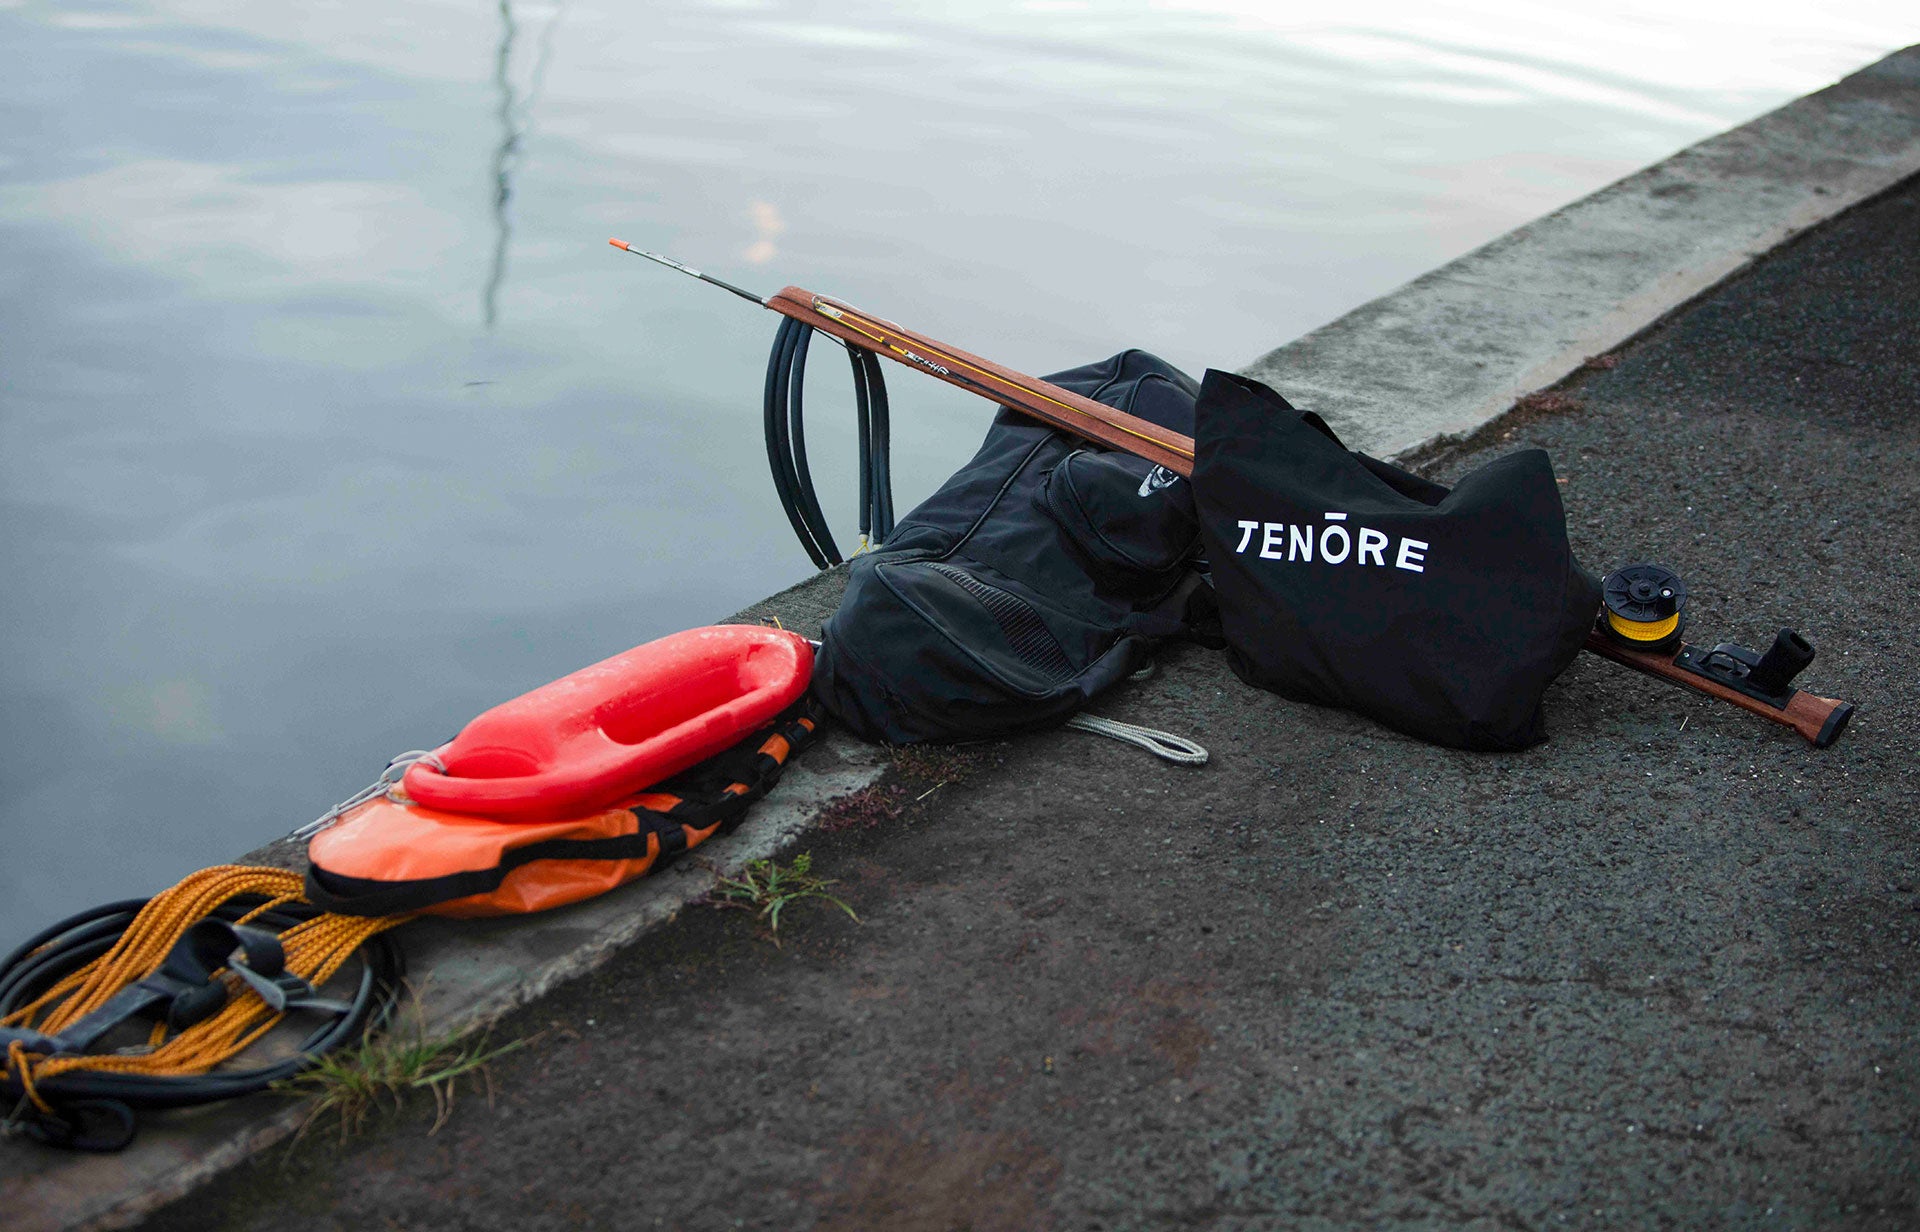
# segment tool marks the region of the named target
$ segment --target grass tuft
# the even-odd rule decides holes
[[[411,1026],[364,1038],[358,1046],[321,1055],[314,1067],[273,1085],[277,1092],[314,1101],[294,1141],[330,1115],[337,1121],[343,1140],[360,1131],[374,1114],[399,1111],[411,1093],[425,1089],[434,1099],[435,1118],[428,1135],[436,1133],[451,1117],[460,1079],[471,1078],[486,1084],[489,1102],[492,1094],[487,1064],[534,1041],[534,1036],[491,1048],[485,1036],[468,1042],[455,1035],[429,1038],[417,1013]]]
[[[720,877],[708,898],[716,906],[750,911],[763,926],[769,939],[779,946],[778,932],[781,914],[788,905],[806,899],[820,899],[837,907],[858,924],[860,918],[848,904],[825,891],[837,882],[812,875],[810,853],[800,853],[785,867],[772,858],[751,861],[737,878]]]

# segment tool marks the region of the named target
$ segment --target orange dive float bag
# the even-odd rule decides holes
[[[414,762],[400,781],[356,799],[309,840],[305,894],[322,910],[363,917],[415,913],[474,916],[528,913],[581,901],[645,874],[731,825],[776,783],[794,751],[813,737],[819,721],[806,692],[812,669],[812,645],[793,633],[754,626],[720,626],[672,635],[590,667],[485,712],[447,744]]]
[[[731,826],[777,782],[792,754],[815,736],[819,719],[805,698],[765,728],[703,764],[610,806],[565,819],[543,822],[514,822],[443,812],[383,796],[358,805],[309,841],[305,896],[321,909],[346,915],[373,916],[413,913],[466,917],[531,913],[591,898],[652,871]]]

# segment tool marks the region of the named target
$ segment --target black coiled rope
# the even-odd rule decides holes
[[[828,526],[813,484],[805,446],[802,386],[813,327],[791,318],[784,318],[774,341],[767,372],[764,403],[764,425],[769,461],[776,490],[792,527],[816,566],[823,569],[843,561]],[[878,358],[868,351],[848,345],[855,391],[859,460],[859,532],[868,547],[879,544],[891,535],[894,525],[890,472],[889,414],[887,396]]]
[[[113,1152],[128,1146],[135,1133],[135,1111],[197,1105],[259,1092],[312,1066],[321,1054],[358,1042],[391,1019],[404,982],[404,956],[390,936],[382,932],[368,938],[360,948],[360,971],[339,1011],[326,1011],[287,1056],[251,1067],[230,1066],[195,1075],[159,1075],[78,1068],[36,1083],[37,1092],[56,1109],[50,1116],[30,1106],[19,1082],[0,1083],[0,1093],[21,1132],[45,1145],[89,1152]],[[148,900],[131,898],[83,911],[40,931],[0,961],[0,1019],[22,1009],[66,976],[107,953],[135,921]],[[259,895],[244,895],[218,905],[205,918],[249,925],[279,934],[321,914],[319,909],[303,902],[284,902],[250,915],[264,901]]]

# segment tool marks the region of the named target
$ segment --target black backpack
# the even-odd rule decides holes
[[[884,547],[851,560],[846,597],[825,625],[812,688],[825,708],[863,738],[897,743],[984,738],[1056,725],[1144,664],[1158,640],[1188,631],[1188,607],[1198,586],[1199,535],[1190,483],[1129,454],[1099,448],[1003,408],[975,457],[897,525]],[[1044,378],[1057,385],[1181,433],[1192,434],[1197,382],[1147,352],[1128,350],[1107,360]]]

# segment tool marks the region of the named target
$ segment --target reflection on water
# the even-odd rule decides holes
[[[509,167],[518,152],[520,139],[515,112],[513,89],[508,76],[515,31],[509,0],[500,0],[501,36],[494,77],[500,94],[498,115],[502,136],[495,157],[493,206],[496,234],[490,271],[482,296],[485,326],[491,331],[497,323],[497,295],[505,276],[507,250],[511,234],[511,224],[507,210],[511,194]]]
[[[498,320],[498,292],[505,279],[508,249],[512,233],[508,207],[512,194],[511,173],[517,161],[526,124],[540,96],[551,59],[554,32],[558,29],[565,6],[555,6],[542,27],[528,94],[524,104],[517,102],[510,72],[517,28],[509,0],[499,0],[500,40],[493,74],[498,95],[497,116],[501,135],[493,163],[493,209],[495,237],[488,277],[482,293],[483,318],[486,329],[493,330]]]
[[[0,945],[67,909],[152,888],[292,827],[370,776],[392,752],[442,739],[484,706],[650,637],[723,615],[807,572],[764,477],[755,413],[770,316],[605,248],[615,233],[765,290],[790,282],[833,292],[1026,370],[1047,371],[1139,344],[1190,368],[1237,364],[1538,213],[1915,38],[1903,3],[1777,14],[1721,3],[1568,9],[1496,0],[1446,6],[1352,0],[1333,11],[1234,0],[1076,4],[998,0],[919,8],[850,0],[828,14],[779,1],[631,6],[454,0],[277,7],[187,0],[0,1],[0,110],[0,618],[7,635],[0,671]],[[897,490],[908,503],[964,458],[984,428],[985,409],[942,387],[893,372]],[[851,516],[853,443],[844,372],[821,364],[811,445],[833,513]]]

